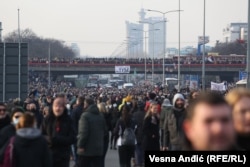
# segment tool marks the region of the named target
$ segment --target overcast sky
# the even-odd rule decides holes
[[[54,38],[62,40],[69,44],[74,42],[78,44],[81,50],[81,55],[104,56],[110,56],[120,43],[126,39],[126,30],[125,21],[135,22],[139,21],[139,17],[138,13],[141,8],[164,11],[174,10],[178,9],[178,4],[179,0],[2,0],[0,6],[0,20],[3,25],[3,36],[18,28],[18,14],[17,9],[20,8],[20,19],[21,29],[30,28],[39,36],[46,38]],[[222,31],[230,22],[247,22],[247,12],[248,0],[206,0],[206,35],[210,37],[210,45],[213,46],[216,40],[222,40]],[[181,9],[184,10],[181,14],[181,47],[190,46],[197,47],[198,37],[203,35],[203,0],[180,0],[181,4]],[[167,15],[167,47],[178,47],[178,13],[170,13]],[[160,14],[147,12],[146,17],[155,16],[161,16]]]

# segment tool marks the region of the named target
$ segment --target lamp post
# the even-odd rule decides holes
[[[51,50],[50,52],[51,47],[50,49],[51,44],[49,42],[48,55],[48,87],[50,90],[51,86]]]
[[[206,0],[204,0],[204,13],[203,18],[204,16],[203,20],[204,18],[203,22],[204,20],[203,25],[203,48],[202,63],[202,90],[205,91],[205,14],[206,4]]]
[[[163,16],[164,21],[163,28],[164,35],[163,36],[164,40],[163,38],[163,61],[162,65],[163,67],[162,71],[163,69],[162,84],[164,87],[165,83],[165,61],[166,45],[166,20],[165,16],[167,13],[178,12],[183,11],[179,9],[180,10],[173,10],[165,12],[163,12],[161,11],[148,9],[148,11],[159,13],[161,13]],[[179,68],[178,70],[178,77],[179,75]],[[179,83],[179,76],[178,78],[178,85]],[[179,61],[178,64],[179,66]]]
[[[250,32],[249,34],[250,30],[250,0],[248,0],[248,32],[247,37],[248,35],[247,40],[247,88],[250,88]]]
[[[132,30],[138,31],[142,31],[144,34],[144,39],[145,43],[144,46],[145,44],[144,48],[145,46],[144,50],[145,49],[144,53],[144,57],[145,69],[144,68],[145,75],[144,73],[145,77],[145,82],[147,79],[146,72],[147,74],[146,69],[147,71],[146,67],[147,63],[146,57],[147,53],[147,47],[146,42],[147,36],[147,32],[158,30],[160,29],[154,29],[146,31],[145,31],[138,29],[134,29]]]

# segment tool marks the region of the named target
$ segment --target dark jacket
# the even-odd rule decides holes
[[[15,166],[18,167],[51,167],[52,165],[52,159],[50,151],[47,145],[47,143],[43,136],[41,136],[41,134],[40,130],[33,128],[24,128],[18,130],[16,135],[14,139],[14,154]]]
[[[164,124],[165,118],[167,114],[172,108],[171,106],[165,107],[167,106],[163,106],[161,110],[160,117],[160,129],[164,129]]]
[[[0,130],[6,126],[10,124],[11,120],[9,116],[10,115],[6,115],[6,117],[2,119],[0,119]]]
[[[132,120],[132,116],[128,121],[126,124],[125,122],[121,117],[117,122],[113,132],[114,134],[114,135],[118,136],[123,135],[125,128],[133,128],[131,129],[135,130],[136,125],[134,121]]]
[[[90,105],[82,115],[79,121],[79,129],[77,139],[78,139],[77,143],[77,147],[79,148],[83,148],[84,152],[82,153],[78,152],[79,155],[86,156],[101,156],[103,155],[104,141],[104,134],[106,129],[106,125],[104,117],[100,114],[98,109],[96,105]]]
[[[250,135],[243,135],[237,134],[237,139],[236,137],[237,141],[237,144],[239,147],[240,148],[247,151],[250,151]]]
[[[182,125],[186,115],[186,113],[185,109],[180,110],[174,109],[168,111],[166,115],[163,128],[164,132],[164,139],[163,146],[166,147],[173,146],[177,147],[181,147],[181,145],[183,145],[182,139],[184,135]]]
[[[159,126],[159,119],[155,116],[152,117],[150,116],[144,119],[143,128],[143,138],[142,145],[144,150],[147,151],[159,151],[160,149],[160,143]]]
[[[143,135],[143,123],[145,115],[145,111],[143,110],[139,110],[133,113],[133,119],[135,123],[137,126],[136,130],[135,131],[136,138],[137,142],[137,144],[141,144],[142,143]]]
[[[79,105],[72,111],[71,116],[73,123],[73,127],[74,125],[75,132],[78,132],[78,128],[79,122],[81,115],[83,112],[83,106]]]
[[[50,140],[48,143],[49,147],[52,151],[53,159],[53,161],[60,161],[60,159],[64,159],[69,157],[70,155],[70,145],[76,142],[76,137],[71,118],[70,117],[67,113],[67,110],[65,109],[63,114],[59,117],[55,117],[52,111],[50,111],[49,116],[44,119],[42,127],[42,134],[46,136],[49,136]]]
[[[16,134],[16,130],[13,124],[11,124],[7,126],[2,129],[1,128],[0,135],[0,148],[1,148],[8,142],[10,138]]]

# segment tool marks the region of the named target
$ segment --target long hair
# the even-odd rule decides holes
[[[158,106],[158,103],[156,102],[151,102],[147,112],[144,119],[145,119],[152,116],[152,114],[151,110],[153,107],[154,106]]]
[[[98,103],[97,106],[99,110],[99,112],[103,113],[107,113],[108,112],[106,108],[105,103],[101,102],[102,103]]]
[[[36,121],[34,114],[27,112],[23,114],[19,119],[19,123],[17,125],[17,129],[28,128],[32,128],[34,125]]]
[[[124,122],[126,127],[130,125],[129,124],[131,120],[130,108],[125,102],[125,106],[124,104],[123,107],[121,109],[122,114],[121,118]]]

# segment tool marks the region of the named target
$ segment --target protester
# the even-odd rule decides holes
[[[101,167],[104,147],[104,135],[106,130],[106,125],[104,117],[102,116],[92,98],[88,97],[86,97],[84,105],[85,109],[85,111],[81,116],[79,123],[78,139],[77,144],[78,150],[77,152],[79,156],[78,159],[78,165],[81,167],[87,166],[90,167]]]
[[[109,143],[109,132],[111,128],[111,116],[107,109],[106,108],[105,103],[103,102],[99,103],[98,102],[97,106],[99,110],[99,111],[105,119],[105,123],[106,129],[105,131],[103,141],[104,139],[104,146],[103,151],[102,162],[101,167],[105,167],[105,157],[108,149]]]
[[[186,137],[186,139],[183,146],[183,150],[211,151],[220,151],[233,150],[237,150],[235,139],[235,133],[233,125],[233,120],[231,112],[232,112],[231,108],[225,100],[223,96],[216,92],[208,92],[206,93],[202,93],[197,99],[192,102],[188,108],[187,114],[187,118],[185,120],[183,125]]]
[[[1,102],[0,103],[0,130],[6,126],[10,124],[11,121],[9,115],[8,115],[6,110],[7,108],[5,104]]]
[[[23,115],[24,111],[21,107],[14,107],[13,109],[12,107],[11,116],[10,114],[11,120],[11,124],[8,125],[2,129],[1,128],[0,135],[0,148],[1,148],[8,142],[10,138],[16,134],[16,127],[19,122],[19,118]]]
[[[71,119],[67,112],[67,110],[65,106],[65,102],[64,98],[60,97],[56,97],[52,104],[52,111],[50,111],[49,116],[44,119],[42,127],[42,134],[46,137],[50,150],[51,148],[53,159],[53,167],[69,167],[71,145],[75,142],[76,138],[75,137],[75,133]]]
[[[133,113],[133,120],[134,120],[136,125],[137,125],[135,133],[136,137],[136,142],[137,140],[135,147],[135,165],[138,167],[139,167],[143,166],[144,162],[144,151],[142,147],[143,133],[143,123],[145,115],[144,106],[145,106],[143,101],[141,99],[137,101],[138,110],[137,111]]]
[[[160,122],[160,130],[161,134],[160,136],[161,150],[163,149],[163,145],[164,131],[164,122],[169,111],[173,109],[173,107],[170,103],[169,98],[168,100],[167,98],[163,100],[161,107]]]
[[[143,124],[143,135],[142,146],[144,151],[159,151],[160,149],[160,143],[159,124],[159,120],[158,107],[158,103],[154,102],[151,102],[148,111],[145,116]]]
[[[119,159],[120,167],[131,167],[131,158],[134,157],[135,143],[136,138],[134,139],[134,143],[128,145],[122,143],[123,137],[128,137],[124,135],[125,131],[125,129],[129,129],[133,131],[135,130],[135,124],[132,119],[132,117],[130,113],[130,109],[132,109],[125,103],[121,108],[122,115],[120,119],[118,121],[114,130],[115,135],[119,135],[118,142],[117,140]]]
[[[249,89],[243,88],[238,88],[229,92],[226,97],[227,102],[229,103],[233,110],[233,117],[234,127],[236,131],[237,135],[237,143],[239,147],[245,150],[250,150],[250,93]]]
[[[16,135],[13,140],[14,140],[14,153],[13,155],[15,167],[52,167],[52,157],[46,141],[44,137],[41,135],[41,131],[40,130],[36,128],[36,122],[34,114],[26,113],[20,117],[17,126],[17,130]]]
[[[182,127],[184,119],[185,119],[186,113],[184,106],[185,106],[185,100],[182,94],[177,93],[173,98],[173,109],[166,113],[163,127],[164,133],[164,137],[163,146],[164,146],[163,150],[174,150],[172,151],[180,150],[182,149],[182,145],[181,141],[184,135],[183,134],[183,127]]]

